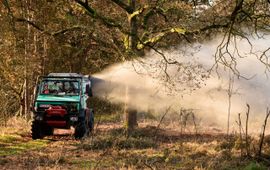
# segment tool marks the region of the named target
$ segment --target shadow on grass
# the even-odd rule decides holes
[[[127,138],[125,128],[117,128],[99,132],[93,137],[87,139],[79,145],[79,148],[86,150],[102,150],[110,148],[118,149],[137,149],[156,148],[160,146],[161,143],[166,144],[178,142],[191,142],[202,143],[216,141],[223,141],[228,137],[224,134],[182,134],[178,132],[159,129],[155,127],[151,126],[147,126],[147,127],[135,129],[132,134]],[[233,142],[235,140],[233,136],[229,136]]]
[[[135,129],[133,133],[132,132],[131,137],[138,138],[151,138],[157,142],[165,143],[172,142],[178,142],[176,141],[183,142],[191,142],[195,141],[198,143],[202,143],[214,141],[223,141],[226,139],[230,140],[234,140],[235,139],[235,135],[226,136],[228,135],[221,133],[197,133],[199,134],[191,133],[182,133],[178,131],[168,130],[158,128],[154,126],[147,126],[147,127]],[[107,132],[110,134],[117,137],[125,134],[125,129],[123,128],[119,128],[115,129],[112,129]]]

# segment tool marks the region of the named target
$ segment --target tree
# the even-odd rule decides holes
[[[227,90],[228,98],[228,111],[227,126],[227,136],[229,136],[230,130],[229,132],[230,126],[230,122],[231,108],[232,102],[231,104],[232,100],[231,102],[232,98],[233,93],[234,95],[234,75],[231,75],[231,72],[229,72],[229,86]]]
[[[8,100],[9,105],[13,103],[21,103],[21,107],[28,104],[31,97],[30,93],[35,83],[35,76],[42,74],[46,74],[50,72],[78,72],[90,74],[100,71],[111,64],[136,58],[142,57],[145,51],[152,49],[159,54],[162,60],[160,64],[165,76],[164,80],[172,84],[171,78],[168,73],[168,66],[173,65],[183,70],[196,65],[186,65],[163,54],[161,50],[180,44],[191,43],[213,37],[220,32],[224,37],[217,49],[215,57],[215,67],[224,66],[230,69],[235,74],[241,76],[237,68],[237,59],[244,56],[238,53],[236,41],[239,37],[249,41],[249,34],[258,35],[260,31],[269,32],[269,0],[244,0],[216,1],[215,5],[210,6],[198,13],[195,7],[200,3],[208,4],[198,0],[186,1],[164,0],[160,1],[110,0],[98,1],[78,0],[66,1],[68,0],[50,1],[45,0],[37,1],[14,1],[2,0],[0,8],[1,14],[1,23],[0,30],[6,34],[1,34],[1,40],[8,42],[0,46],[2,56],[0,71],[1,80],[5,85],[0,87],[9,91],[2,92],[13,98]],[[269,48],[256,55],[258,59],[269,69],[268,55]],[[234,44],[235,49],[231,50],[228,45]],[[178,79],[178,81],[190,81],[186,79]]]

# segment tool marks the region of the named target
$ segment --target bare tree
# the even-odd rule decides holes
[[[240,143],[241,157],[243,154],[243,144],[242,129],[242,124],[241,117],[241,113],[239,113],[238,116],[238,122],[236,120],[237,125],[238,123],[239,130],[239,137]]]
[[[270,111],[267,107],[266,116],[264,120],[264,123],[262,129],[262,131],[260,135],[259,149],[257,154],[260,158],[262,152],[263,144],[265,135],[265,131],[268,119],[268,118],[270,115]]]
[[[245,131],[245,145],[247,157],[248,155],[250,157],[251,156],[250,153],[250,143],[248,133],[248,123],[249,121],[250,107],[248,103],[247,105],[246,120],[246,124],[245,128],[246,126]]]
[[[171,108],[171,106],[169,106],[165,111],[160,120],[156,128],[156,131],[154,132],[154,136],[156,136],[161,124],[163,121],[165,117],[169,112]]]
[[[232,101],[231,101],[233,93],[235,92],[233,92],[234,88],[234,75],[231,75],[231,70],[229,73],[229,86],[227,90],[228,98],[228,111],[227,126],[227,136],[229,136],[230,121],[231,111],[231,106],[232,102],[231,104]]]
[[[252,0],[251,1],[245,0],[238,0],[234,1],[228,1],[225,3],[230,3],[232,4],[223,15],[228,16],[224,29],[224,35],[219,45],[218,46],[215,54],[216,68],[220,65],[222,65],[230,69],[233,73],[242,78],[249,79],[249,78],[242,76],[237,67],[238,63],[238,59],[246,57],[246,55],[239,52],[238,41],[239,39],[244,40],[250,45],[250,49],[249,53],[256,56],[259,61],[263,63],[268,71],[270,66],[267,53],[270,49],[268,48],[264,50],[259,54],[256,54],[253,49],[254,44],[250,41],[250,37],[262,38],[263,36],[262,32],[269,32],[269,22],[266,21],[270,19],[269,5],[270,5],[268,1],[264,1]],[[224,1],[220,1],[221,4]],[[248,29],[244,28],[248,27]]]
[[[194,130],[196,135],[198,134],[198,125],[196,119],[197,121],[194,111],[191,109],[185,109],[181,108],[180,111],[180,115],[179,113],[180,118],[181,134],[182,134],[186,127],[188,122],[189,122],[190,120],[193,125]]]

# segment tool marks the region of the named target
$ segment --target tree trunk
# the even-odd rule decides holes
[[[232,102],[232,98],[234,87],[234,75],[231,75],[231,70],[229,73],[229,86],[227,91],[228,97],[228,111],[227,126],[227,136],[229,136],[230,130],[230,120],[231,112]]]
[[[128,86],[126,86],[125,91],[125,106],[124,110],[125,118],[125,122],[127,134],[127,136],[130,136],[135,128],[138,124],[137,123],[137,111],[134,109],[129,108],[128,104],[129,100],[128,95],[129,91]]]
[[[41,75],[45,75],[46,71],[45,69],[46,67],[46,63],[47,55],[48,51],[47,53],[48,46],[47,43],[47,39],[45,36],[43,39],[43,52],[41,60]]]
[[[28,70],[28,66],[29,62],[28,57],[30,54],[30,47],[31,49],[30,40],[31,42],[30,38],[31,30],[29,23],[27,26],[27,35],[25,43],[25,47],[24,61],[25,66],[24,75],[24,85],[25,83],[24,90],[24,118],[26,119],[28,115],[29,111],[29,107],[28,109],[29,103],[29,91],[28,93],[29,85]],[[26,16],[27,20],[31,20],[30,15],[29,7],[31,3],[30,1],[26,1]]]
[[[137,121],[137,110],[133,109],[127,109],[126,113],[124,114],[126,114],[126,118],[127,132],[127,136],[130,136],[134,130],[136,126],[137,127],[138,126]]]

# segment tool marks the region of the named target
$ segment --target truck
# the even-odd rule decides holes
[[[47,136],[53,135],[54,128],[63,129],[69,129],[74,126],[74,136],[76,139],[80,139],[90,134],[94,127],[94,115],[93,108],[89,108],[87,104],[88,98],[92,96],[91,80],[90,76],[76,73],[51,73],[46,76],[41,76],[38,78],[34,92],[32,106],[33,116],[32,123],[31,127],[32,139],[41,139]]]

